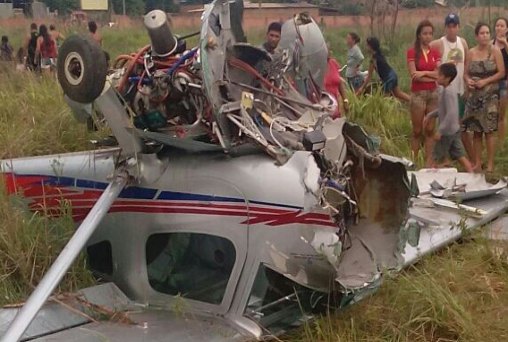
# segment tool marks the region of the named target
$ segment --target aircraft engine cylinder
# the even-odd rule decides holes
[[[166,13],[160,10],[152,10],[144,16],[144,24],[148,32],[151,41],[152,51],[153,55],[163,57],[168,56],[174,52],[177,46],[177,42],[171,31]]]

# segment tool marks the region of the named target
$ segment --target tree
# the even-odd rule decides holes
[[[132,16],[136,16],[141,15],[145,12],[144,11],[145,4],[143,0],[112,0],[112,5],[114,13],[119,14],[123,14],[123,1],[125,1],[125,6],[126,14]]]
[[[80,8],[80,5],[79,0],[45,0],[43,1],[49,9],[50,11],[54,11],[57,10],[59,14],[60,15],[64,15],[69,13],[75,10]]]
[[[173,12],[177,11],[178,7],[176,4],[174,4],[172,0],[146,0],[145,7],[145,13],[155,9],[159,9],[164,11],[167,12]]]

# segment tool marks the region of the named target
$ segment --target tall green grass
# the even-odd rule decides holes
[[[371,134],[381,137],[381,149],[384,153],[407,158],[411,156],[411,151],[408,142],[410,137],[411,125],[407,109],[397,100],[392,97],[388,97],[383,94],[380,87],[373,93],[358,97],[349,92],[349,112],[346,114],[349,120],[358,123]]]
[[[63,95],[60,88],[53,78],[36,76],[28,73],[4,72],[0,76],[0,159],[6,159],[34,155],[78,151],[93,148],[88,140],[97,136],[88,132],[85,125],[78,124],[74,119],[63,99]],[[26,210],[24,202],[18,197],[7,196],[2,185],[0,187],[0,305],[22,301],[31,292],[70,237],[74,229],[69,213],[58,219],[51,219],[42,212],[32,213]],[[74,265],[64,280],[59,290],[72,290],[92,283],[91,273],[86,269],[84,259],[80,258]]]
[[[24,156],[77,151],[90,148],[89,139],[94,136],[87,132],[86,126],[77,123],[73,117],[69,108],[63,98],[63,94],[58,84],[53,78],[34,75],[30,73],[7,72],[0,75],[0,158],[4,159]]]
[[[43,213],[31,213],[26,210],[21,198],[14,196],[8,196],[1,186],[0,193],[0,258],[0,307],[6,304],[19,303],[25,300],[28,294],[32,292],[59,253],[70,238],[74,230],[74,225],[70,214],[69,207],[63,208],[64,214],[61,218],[53,219]],[[95,282],[91,273],[86,267],[85,258],[81,255],[68,272],[56,292],[67,291],[73,291],[82,287],[90,285]]]
[[[508,265],[507,254],[499,255],[493,252],[493,243],[477,237],[462,244],[454,244],[438,254],[426,258],[418,264],[411,267],[395,278],[386,279],[380,290],[369,298],[346,309],[342,312],[323,317],[309,324],[298,332],[288,336],[283,340],[304,342],[367,341],[503,341],[508,339],[508,317],[507,313],[508,293]],[[508,246],[505,244],[505,254]]]
[[[508,341],[508,262],[492,253],[491,245],[485,241],[471,239],[467,243],[453,245],[437,255],[430,256],[395,279],[387,279],[378,293],[343,312],[324,317],[285,339],[290,341]],[[87,131],[85,125],[76,123],[62,98],[62,92],[54,80],[25,74],[1,73],[0,79],[0,154],[3,159],[22,156],[75,151],[92,148],[87,140],[97,137]],[[29,294],[71,234],[73,227],[68,214],[57,220],[50,220],[42,214],[27,213],[20,198],[7,196],[0,190],[0,305],[21,301]],[[364,127],[369,133],[381,137],[381,151],[398,156],[410,157],[409,140],[411,129],[407,108],[394,99],[375,92],[375,94],[357,98],[350,93],[350,110],[348,118]],[[114,58],[117,54],[134,52],[149,41],[143,28],[138,24],[131,29],[103,28],[104,48]],[[399,30],[390,44],[384,39],[384,47],[388,60],[398,73],[402,89],[407,91],[409,82],[405,60],[405,51],[410,44],[414,33],[412,28]],[[75,264],[65,279],[60,290],[71,290],[93,283],[82,257]],[[337,30],[325,29],[325,36],[330,42],[335,56],[344,64],[346,54],[345,35],[351,28]],[[254,32],[247,32],[250,42],[257,44],[263,42],[264,28]],[[508,172],[508,160],[504,153],[498,153],[496,161],[502,172]],[[18,29],[11,32],[14,42],[22,40],[24,32]],[[84,26],[64,30],[67,35],[73,32],[86,34]],[[471,44],[470,28],[466,28],[465,34]],[[365,38],[367,33],[360,30],[360,34]],[[189,41],[188,46],[193,46],[193,41]]]

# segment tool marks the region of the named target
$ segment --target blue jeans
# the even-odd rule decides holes
[[[349,77],[347,79],[348,83],[351,88],[356,91],[357,90],[362,86],[364,80],[362,76],[360,75],[355,75],[357,76]]]

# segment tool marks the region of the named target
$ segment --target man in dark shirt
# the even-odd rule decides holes
[[[277,22],[272,22],[268,27],[265,44],[264,42],[261,47],[261,48],[266,51],[270,54],[272,55],[278,52],[278,45],[281,38],[281,27],[282,27],[281,23]]]
[[[35,54],[37,42],[38,34],[38,27],[36,23],[32,23],[30,26],[30,33],[26,36],[24,45],[24,49],[27,58],[26,63],[28,69],[34,71],[38,70],[38,65],[37,60]]]

